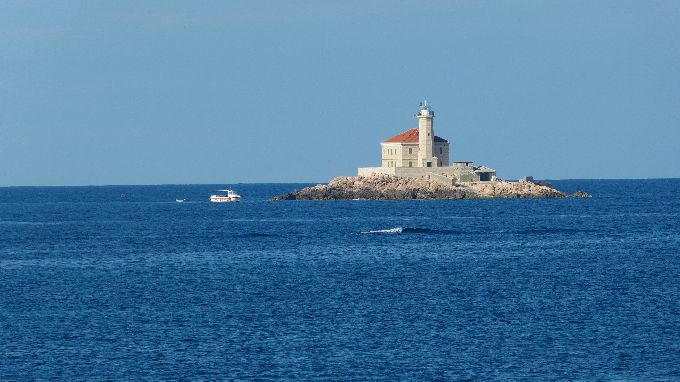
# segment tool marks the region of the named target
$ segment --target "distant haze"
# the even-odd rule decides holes
[[[389,1],[220,1],[0,2],[0,185],[44,185],[276,182],[318,182],[340,175],[355,175],[357,167],[380,165],[379,142],[417,125],[414,115],[422,98],[430,100],[436,113],[434,131],[451,142],[451,160],[475,161],[496,169],[500,178],[512,179],[531,174],[537,178],[635,178],[680,177],[680,1]]]

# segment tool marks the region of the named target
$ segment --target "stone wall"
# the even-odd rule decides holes
[[[418,167],[418,152],[419,148],[417,143],[401,143],[401,161],[399,167]]]
[[[418,160],[419,150],[419,144],[415,142],[411,143],[399,142],[383,142],[381,145],[381,167],[422,167]],[[449,167],[450,145],[448,142],[436,142],[433,149],[434,153],[433,162],[433,167]]]
[[[397,167],[402,163],[402,148],[400,143],[381,143],[381,166],[386,168]]]
[[[434,142],[434,156],[437,157],[441,164],[437,164],[437,167],[449,167],[450,149],[450,142]]]
[[[487,181],[496,181],[496,171],[485,166],[465,165],[457,165],[452,167],[433,167],[429,168],[425,167],[380,167],[358,168],[358,176],[370,176],[378,174],[411,178],[432,181],[443,184],[448,185],[459,183]]]
[[[394,168],[390,167],[372,167],[370,168],[358,168],[358,176],[363,177],[371,176],[379,174],[403,177],[432,181],[450,186],[455,183],[459,178],[453,168],[449,167],[434,167],[430,168],[420,167],[398,167]]]
[[[379,174],[388,175],[395,175],[395,173],[397,168],[387,167],[367,167],[363,168],[358,168],[358,176],[362,177],[366,177],[375,175]]]

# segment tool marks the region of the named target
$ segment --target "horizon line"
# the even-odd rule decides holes
[[[245,182],[223,183],[171,183],[131,184],[93,184],[59,185],[0,185],[0,188],[42,187],[117,187],[130,186],[134,187],[145,186],[199,186],[203,185],[207,186],[222,185],[247,185],[270,184],[325,184],[330,182],[312,182],[290,181],[288,182]],[[651,178],[556,178],[534,179],[537,181],[614,181],[637,180],[680,180],[680,177],[655,177]],[[502,179],[508,181],[516,181],[519,179]]]

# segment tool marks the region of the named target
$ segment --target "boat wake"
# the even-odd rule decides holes
[[[403,233],[404,229],[403,227],[396,227],[394,228],[378,230],[363,231],[360,233],[365,234],[398,234]]]
[[[425,228],[394,227],[394,228],[384,229],[378,230],[362,231],[361,234],[455,234],[455,231],[447,230],[440,230]]]

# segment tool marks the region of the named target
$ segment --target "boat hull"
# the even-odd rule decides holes
[[[223,203],[238,202],[240,201],[240,197],[236,197],[222,196],[212,195],[210,198],[210,202],[217,203]]]

